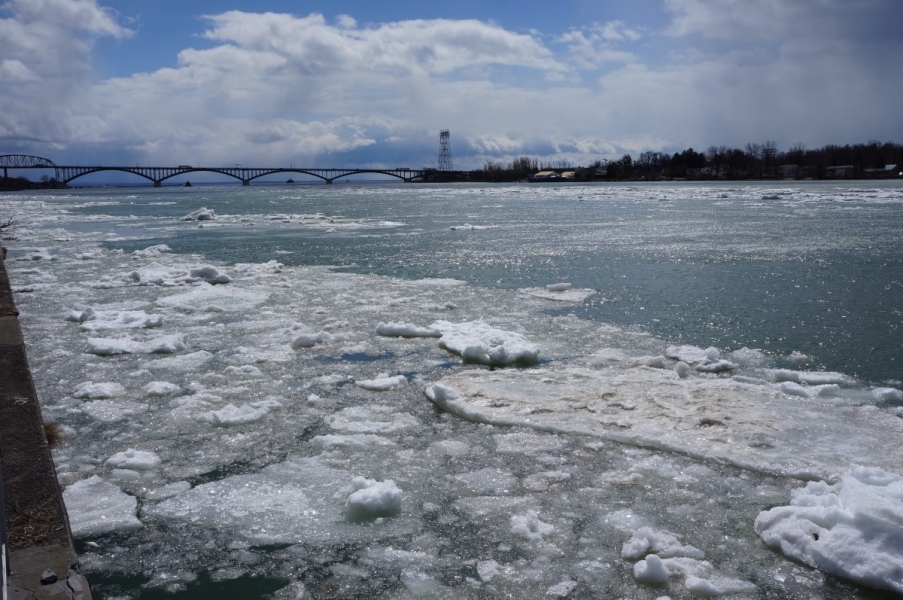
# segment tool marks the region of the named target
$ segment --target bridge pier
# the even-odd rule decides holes
[[[242,181],[242,185],[245,186],[249,186],[250,184],[250,180],[248,179],[243,179]]]
[[[153,183],[153,187],[157,188],[162,187],[162,181],[160,180],[154,180]]]
[[[326,179],[325,182],[328,185],[332,185],[333,183],[333,179]]]

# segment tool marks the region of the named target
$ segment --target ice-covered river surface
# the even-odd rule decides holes
[[[903,235],[903,185],[851,183],[452,186],[370,185],[78,189],[2,196],[0,209],[17,223],[6,235],[7,261],[45,421],[59,424],[64,439],[53,453],[83,564],[99,598],[688,598],[878,598],[903,591]]]

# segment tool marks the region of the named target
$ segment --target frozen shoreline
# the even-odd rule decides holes
[[[781,584],[791,597],[834,584],[768,550],[752,529],[759,512],[786,504],[800,483],[784,476],[839,481],[846,471],[844,451],[857,448],[856,463],[886,467],[901,463],[900,418],[867,388],[838,374],[776,371],[761,352],[740,348],[720,349],[731,366],[705,371],[723,358],[699,349],[676,349],[672,359],[666,341],[570,316],[546,314],[554,288],[538,294],[470,287],[459,280],[410,280],[335,272],[323,267],[285,267],[275,258],[231,266],[149,248],[135,256],[102,248],[106,236],[63,229],[67,217],[52,207],[34,207],[33,218],[56,228],[22,227],[8,264],[20,293],[23,323],[46,417],[63,425],[66,443],[54,454],[61,481],[73,491],[73,521],[98,500],[81,481],[102,480],[116,526],[81,531],[99,546],[84,553],[85,567],[101,577],[127,576],[144,586],[178,591],[198,584],[198,577],[291,579],[315,589],[330,582],[361,594],[372,578],[389,598],[399,589],[467,594],[559,591],[577,596],[612,587],[641,598],[656,592],[643,583],[654,561],[621,549],[645,527],[648,554],[663,557],[671,594],[750,593]],[[440,382],[470,400],[476,424],[436,410],[423,394]],[[456,356],[503,357],[542,363],[526,370],[474,368]],[[346,505],[374,510],[374,520],[360,523],[345,520]],[[316,556],[327,557],[328,574],[302,577]],[[670,535],[695,548],[663,556]],[[435,333],[453,324],[459,336],[442,345]],[[492,351],[499,340],[517,345],[514,353]],[[352,556],[331,553],[336,544],[351,544]],[[155,566],[137,573],[132,565],[143,560]],[[374,482],[354,490],[356,476]],[[892,401],[893,391],[876,392]]]

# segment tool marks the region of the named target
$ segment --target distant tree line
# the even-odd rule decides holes
[[[484,169],[470,173],[472,179],[493,182],[523,180],[544,170],[573,171],[575,180],[636,180],[715,179],[739,180],[750,179],[822,179],[899,177],[903,167],[903,144],[872,141],[864,144],[846,145],[829,145],[816,149],[809,149],[802,143],[795,144],[785,151],[779,150],[774,140],[761,143],[748,143],[742,149],[725,146],[711,146],[702,153],[691,148],[672,154],[657,152],[643,152],[635,160],[629,153],[616,160],[600,160],[587,167],[574,167],[563,161],[545,164],[534,158],[520,156],[507,165],[491,160],[485,162]],[[885,168],[890,165],[897,165],[893,171]]]
[[[0,191],[18,191],[30,189],[52,188],[55,180],[46,176],[42,177],[40,182],[34,182],[25,177],[3,177],[0,172]]]

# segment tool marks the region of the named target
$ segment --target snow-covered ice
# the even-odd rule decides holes
[[[481,321],[476,321],[465,323],[453,323],[446,321],[436,321],[429,327],[443,332],[439,342],[439,346],[460,357],[466,362],[478,363],[493,366],[530,365],[537,363],[540,350],[538,345],[530,342],[521,334],[495,328]]]
[[[903,480],[903,476],[879,468],[854,466],[844,474],[839,483],[831,485],[823,481],[813,482],[792,492],[789,506],[780,506],[760,513],[755,522],[755,530],[768,545],[801,562],[824,571],[873,587],[903,593]]]
[[[115,486],[95,475],[71,485],[63,491],[63,499],[66,506],[73,535],[79,537],[95,536],[117,531],[139,528],[143,525],[136,517],[137,501],[135,497],[127,495]]]

